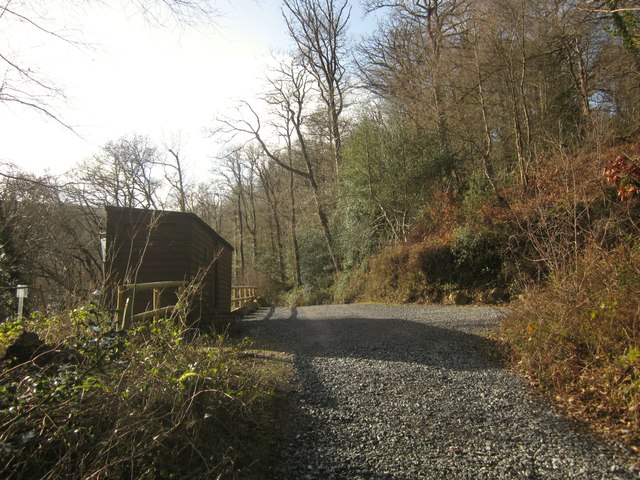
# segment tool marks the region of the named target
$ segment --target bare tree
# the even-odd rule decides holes
[[[128,0],[133,4],[137,6],[145,17],[155,23],[163,25],[170,21],[190,26],[195,26],[211,22],[222,13],[216,6],[217,1],[205,0]]]
[[[259,148],[252,148],[248,145],[243,151],[245,160],[243,170],[245,187],[246,185],[245,194],[243,197],[245,224],[251,236],[252,242],[252,264],[254,268],[257,264],[258,248],[258,231],[257,196],[256,192],[258,180],[257,177],[257,164],[260,160],[261,153]]]
[[[285,144],[284,158],[265,152],[273,161],[292,174],[296,174],[306,179],[312,191],[317,215],[321,225],[328,249],[335,271],[339,272],[339,262],[337,257],[332,233],[321,194],[316,172],[316,166],[311,154],[305,133],[307,115],[305,109],[310,86],[308,76],[305,70],[300,68],[294,60],[289,63],[282,63],[269,80],[271,89],[266,101],[272,106],[274,115],[281,120],[278,126],[279,133]],[[304,173],[294,167],[294,156],[296,149],[305,168]]]
[[[166,171],[164,177],[172,189],[178,206],[179,211],[183,212],[190,211],[188,190],[190,187],[187,180],[185,168],[180,153],[179,141],[174,141],[172,145],[164,146],[172,158],[160,162]]]
[[[223,197],[220,192],[221,188],[215,183],[205,182],[207,183],[199,183],[189,194],[188,204],[191,205],[191,211],[196,214],[204,221],[218,232],[222,233],[226,219],[225,212],[223,208]]]
[[[622,39],[624,47],[630,51],[633,55],[637,70],[640,72],[640,7],[632,6],[632,2],[628,0],[606,0],[602,2],[595,2],[601,4],[595,11],[610,13],[615,29]]]
[[[235,230],[235,246],[236,270],[235,275],[237,280],[243,281],[246,273],[245,236],[245,228],[247,227],[246,214],[246,188],[244,174],[244,168],[242,154],[242,149],[234,147],[217,159],[223,163],[218,171],[226,180],[229,202],[234,206]]]
[[[369,0],[364,3],[368,11],[386,8],[392,9],[392,14],[381,36],[376,35],[361,49],[362,59],[360,65],[365,78],[373,81],[372,85],[379,93],[400,99],[403,103],[415,111],[415,118],[421,123],[431,117],[435,118],[440,142],[443,147],[450,149],[450,135],[447,117],[447,106],[451,102],[448,83],[452,70],[447,55],[466,32],[466,14],[468,7],[468,0],[416,0],[404,2],[398,2],[387,0]],[[385,79],[394,79],[390,85]]]
[[[30,297],[31,305],[44,310],[67,305],[80,298],[86,298],[90,292],[102,286],[101,261],[98,249],[98,231],[78,206],[66,202],[63,190],[70,185],[61,185],[54,177],[35,177],[6,164],[2,166],[10,174],[3,174],[0,184],[0,281],[5,289],[13,287],[18,283],[28,283],[33,293]],[[7,307],[0,304],[0,309]]]
[[[3,78],[0,82],[0,103],[13,103],[40,113],[71,130],[69,125],[65,123],[52,107],[52,101],[57,98],[63,98],[64,94],[62,89],[49,79],[34,66],[22,63],[12,51],[0,51],[0,74]],[[29,9],[25,2],[13,2],[9,0],[2,0],[0,4],[0,27],[3,31],[19,26],[30,29],[35,34],[39,34],[48,39],[64,43],[74,43],[47,26],[45,21]]]
[[[292,261],[294,281],[296,286],[301,286],[302,284],[301,268],[300,263],[300,251],[297,230],[297,222],[295,184],[295,180],[293,171],[289,170],[289,190],[290,212],[290,230],[292,254]],[[294,162],[291,154],[288,155],[290,168]]]
[[[91,159],[82,163],[78,169],[77,188],[81,190],[76,197],[89,205],[98,206],[111,205],[125,207],[151,208],[157,209],[160,204],[158,193],[161,182],[156,175],[156,171],[160,165],[157,149],[152,145],[146,137],[136,135],[128,138],[123,138],[115,142],[110,142],[104,147],[102,152]]]
[[[304,68],[313,76],[326,109],[329,138],[333,152],[334,168],[338,177],[341,160],[342,141],[340,118],[345,106],[345,95],[347,88],[346,69],[343,63],[346,56],[346,45],[347,26],[351,10],[346,0],[284,0],[283,14],[291,37],[295,42]]]
[[[165,175],[165,178],[174,190],[175,190],[178,202],[179,211],[183,212],[187,211],[187,198],[185,186],[184,171],[180,159],[179,152],[170,148],[168,151],[173,157],[174,163],[170,164],[168,163],[162,164],[166,167],[169,167],[175,169],[174,175]]]
[[[329,224],[328,217],[325,211],[316,174],[316,169],[307,142],[304,130],[306,117],[304,109],[310,87],[310,83],[307,72],[297,67],[294,63],[280,65],[276,78],[269,79],[271,91],[267,98],[268,103],[274,107],[277,117],[281,122],[279,129],[286,143],[286,149],[277,149],[269,145],[263,135],[260,117],[248,102],[243,102],[237,119],[220,119],[221,125],[218,131],[232,136],[247,135],[257,143],[267,157],[283,169],[306,180],[313,194],[317,215],[320,222],[335,272],[340,269]],[[292,157],[296,147],[303,165],[302,169],[294,165]],[[242,115],[242,111],[249,113],[249,120]]]
[[[279,192],[281,189],[281,179],[279,173],[283,170],[272,161],[256,158],[255,167],[266,201],[271,213],[271,221],[273,222],[272,237],[276,252],[278,261],[278,271],[280,280],[283,284],[286,279],[284,256],[284,246],[282,229],[279,210],[280,206]]]

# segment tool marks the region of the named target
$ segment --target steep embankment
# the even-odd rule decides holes
[[[534,385],[573,415],[624,441],[633,449],[640,450],[640,144],[624,144],[613,147],[573,154],[561,150],[538,160],[529,177],[527,190],[517,185],[503,188],[500,200],[491,192],[466,192],[463,197],[437,196],[409,238],[386,249],[343,278],[336,287],[338,300],[368,299],[401,302],[445,302],[454,298],[450,294],[462,292],[479,303],[500,301],[510,296],[513,314],[503,323],[500,335],[514,366],[528,377]]]

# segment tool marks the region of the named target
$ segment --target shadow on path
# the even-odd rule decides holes
[[[474,322],[474,309],[460,309],[458,314],[453,308],[443,311],[433,306],[434,316],[429,317],[429,307],[423,307],[424,314],[415,318],[402,318],[401,313],[415,314],[416,309],[400,307],[385,308],[380,305],[336,306],[281,309],[270,308],[260,321],[244,322],[243,333],[252,335],[261,347],[309,357],[340,357],[415,363],[458,370],[486,369],[496,365],[489,354],[496,346],[495,342],[479,334],[470,333],[441,325],[450,311],[457,315],[460,327],[467,327]],[[457,327],[458,321],[448,321]],[[485,319],[480,319],[479,324],[487,323]]]
[[[279,426],[282,437],[270,463],[268,479],[360,479],[383,480],[498,478],[639,478],[593,437],[581,434],[545,404],[530,395],[518,378],[505,371],[490,355],[496,344],[483,335],[497,325],[501,312],[490,308],[423,306],[347,305],[264,310],[255,319],[242,323],[244,333],[252,336],[260,347],[292,353],[298,378],[288,397],[286,421]]]

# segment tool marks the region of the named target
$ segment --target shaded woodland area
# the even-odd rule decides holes
[[[235,276],[239,282],[257,283],[275,301],[305,303],[362,298],[439,301],[452,291],[464,288],[476,293],[499,286],[517,295],[527,284],[544,281],[551,272],[572,267],[588,241],[610,246],[634,231],[633,166],[638,125],[639,48],[637,8],[624,2],[417,1],[405,2],[365,1],[366,9],[379,15],[378,31],[369,38],[355,39],[349,34],[350,8],[347,2],[284,1],[282,10],[291,39],[291,51],[278,55],[272,69],[266,73],[263,97],[241,101],[235,113],[220,116],[209,132],[224,145],[224,152],[212,161],[209,179],[185,169],[178,144],[153,145],[148,138],[135,134],[109,143],[93,157],[82,161],[66,178],[39,178],[6,165],[3,171],[3,229],[7,283],[43,283],[72,295],[100,287],[95,225],[73,224],[76,210],[86,214],[103,205],[143,207],[195,212],[236,247]],[[619,199],[602,171],[622,155],[621,176],[631,187],[627,196]]]
[[[216,216],[224,236],[235,241],[237,277],[268,285],[291,303],[370,298],[400,301],[441,301],[449,292],[464,288],[476,293],[495,287],[509,288],[513,296],[531,283],[544,282],[552,272],[570,269],[588,243],[611,246],[636,231],[632,194],[621,200],[602,172],[620,155],[627,159],[621,175],[634,186],[638,176],[628,175],[637,159],[634,147],[638,126],[638,11],[623,2],[531,2],[436,1],[400,3],[379,1],[365,4],[382,17],[378,33],[354,45],[348,35],[349,9],[343,2],[329,2],[332,14],[326,16],[323,2],[286,2],[283,9],[295,50],[267,75],[268,87],[262,100],[241,103],[236,114],[222,118],[214,133],[232,144],[221,162],[224,196]]]
[[[351,37],[350,5],[346,0],[283,0],[282,11],[291,40],[291,51],[276,54],[260,99],[246,99],[206,128],[225,148],[211,163],[211,176],[185,170],[179,144],[156,145],[136,133],[109,143],[63,178],[36,176],[4,163],[0,172],[0,275],[3,288],[23,283],[35,286],[32,308],[52,312],[85,302],[102,281],[96,210],[105,205],[187,211],[195,213],[235,247],[234,282],[257,285],[272,304],[298,305],[352,301],[441,302],[462,291],[472,301],[504,301],[520,297],[499,335],[510,358],[547,394],[558,397],[567,410],[613,432],[637,450],[640,446],[640,199],[640,10],[632,0],[422,0],[406,2],[364,0],[365,8],[380,19],[377,32],[364,40]],[[15,311],[15,290],[2,290],[2,318]]]

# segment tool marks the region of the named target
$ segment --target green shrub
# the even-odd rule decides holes
[[[235,347],[222,336],[214,337],[190,333],[188,341],[180,324],[172,319],[161,319],[144,324],[124,334],[113,330],[110,316],[92,306],[50,319],[35,316],[20,324],[4,325],[0,337],[6,348],[18,330],[27,327],[54,347],[64,334],[64,347],[74,352],[80,360],[75,362],[53,361],[43,365],[42,359],[3,369],[0,376],[0,476],[7,479],[30,478],[213,478],[241,473],[246,476],[258,468],[254,454],[265,447],[264,427],[259,420],[274,401],[273,388],[242,365],[238,354],[243,345]]]
[[[455,264],[453,281],[463,288],[495,286],[503,285],[502,271],[503,265],[503,252],[507,243],[497,231],[480,228],[463,227],[457,230],[451,248]]]
[[[421,246],[416,252],[418,265],[417,265],[423,273],[427,282],[432,285],[442,285],[456,282],[456,259],[450,245],[445,242],[423,242]]]
[[[365,287],[365,294],[367,298],[374,300],[399,301],[399,287],[400,279],[408,272],[407,265],[409,255],[407,249],[400,246],[396,246],[384,250],[370,262],[370,270]]]
[[[366,298],[400,302],[433,301],[441,301],[446,292],[460,288],[467,289],[502,286],[506,283],[503,274],[503,253],[506,241],[500,232],[468,227],[458,229],[452,240],[445,238],[431,237],[418,243],[397,245],[384,250],[370,262],[370,271],[366,277],[364,290]]]
[[[399,302],[438,301],[442,299],[443,290],[442,285],[448,284],[455,273],[453,267],[453,257],[449,247],[444,241],[434,239],[411,245],[405,244],[388,248],[382,252],[370,262],[370,270],[365,280],[364,293],[365,297],[372,300]]]
[[[335,302],[345,304],[353,303],[360,300],[365,300],[364,295],[364,290],[367,276],[368,262],[363,262],[356,268],[350,271],[340,273],[337,277],[331,289],[332,295]]]
[[[333,281],[334,267],[328,249],[326,240],[321,230],[316,228],[306,227],[308,228],[300,228],[298,235],[298,239],[300,251],[300,261],[301,279],[303,284],[325,289],[329,287]]]
[[[290,290],[290,291],[283,295],[283,302],[286,307],[295,307],[317,305],[328,304],[333,302],[333,296],[330,289],[308,285],[304,285]]]

